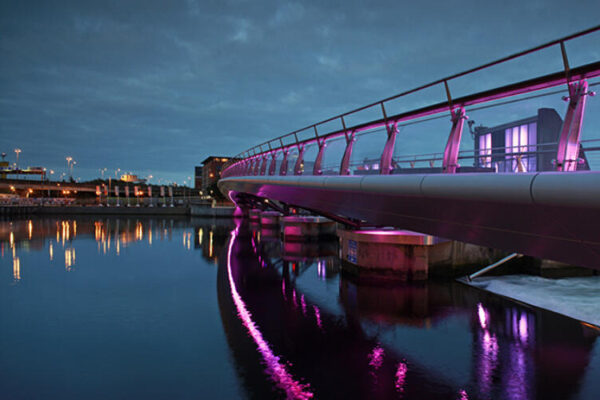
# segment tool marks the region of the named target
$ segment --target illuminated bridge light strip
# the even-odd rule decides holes
[[[279,357],[274,354],[268,343],[263,337],[259,328],[252,319],[252,317],[236,288],[232,273],[231,264],[231,257],[232,249],[238,233],[236,228],[232,233],[229,244],[227,258],[227,271],[231,290],[232,298],[238,311],[238,315],[247,329],[250,335],[255,342],[262,356],[267,367],[266,371],[280,389],[284,390],[288,399],[309,399],[313,397],[313,393],[308,390],[309,384],[302,384],[294,379],[283,364],[279,362]]]

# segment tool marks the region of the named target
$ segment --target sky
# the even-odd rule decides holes
[[[19,166],[41,166],[65,173],[67,155],[76,160],[74,175],[85,180],[98,177],[102,168],[114,178],[117,168],[143,176],[153,175],[152,183],[179,182],[193,177],[193,168],[210,155],[231,156],[259,143],[416,86],[596,25],[600,19],[600,4],[597,0],[559,1],[368,1],[308,1],[304,2],[227,0],[111,1],[1,1],[0,6],[0,151],[8,153],[7,159],[14,163],[14,148],[20,148]],[[493,87],[519,78],[558,71],[562,65],[559,51],[553,48],[527,63],[514,63],[485,76],[453,84],[454,96]],[[572,66],[600,59],[600,32],[567,48]],[[446,96],[440,87],[429,93],[391,106],[395,113]],[[419,136],[420,146],[439,149],[439,138]],[[352,123],[373,118],[367,112]]]

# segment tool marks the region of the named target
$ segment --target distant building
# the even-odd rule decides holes
[[[208,194],[208,188],[215,184],[220,178],[222,170],[226,162],[227,162],[231,159],[228,157],[219,157],[211,156],[202,161],[201,171],[202,170],[201,188],[203,192]]]
[[[137,175],[133,174],[122,174],[120,178],[121,181],[129,183],[143,183],[147,180],[138,177]]]
[[[556,170],[555,161],[557,157],[558,142],[563,121],[557,112],[550,108],[540,108],[535,116],[492,127],[481,126],[474,128],[473,136],[475,147],[475,167],[485,169],[491,169],[501,172],[528,172]],[[581,162],[577,169],[590,169],[583,151],[580,151]]]
[[[195,167],[194,180],[194,189],[202,190],[202,173],[203,167],[201,166],[197,166]]]

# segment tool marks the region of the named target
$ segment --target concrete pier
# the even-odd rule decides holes
[[[383,230],[338,230],[344,269],[348,272],[360,278],[373,279],[384,279],[404,281],[410,281],[440,278],[453,278],[466,275],[494,262],[508,254],[502,251],[461,242],[447,240],[424,234],[402,230]],[[505,272],[513,266],[509,264],[499,272]]]
[[[260,214],[260,220],[261,226],[266,227],[275,227],[279,226],[280,222],[281,217],[282,219],[282,214],[276,211],[265,211]]]
[[[386,278],[403,281],[410,280],[424,280],[428,278],[429,264],[429,253],[428,248],[434,245],[436,239],[432,236],[420,234],[408,231],[396,230],[338,230],[338,235],[340,239],[342,258],[345,262],[344,267],[348,272],[363,278]]]
[[[282,218],[281,222],[284,241],[303,241],[318,240],[319,237],[324,237],[329,236],[334,237],[336,233],[336,224],[335,222],[323,217],[309,216],[288,216]]]

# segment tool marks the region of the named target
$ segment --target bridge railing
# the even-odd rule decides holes
[[[222,173],[222,177],[266,175],[346,175],[366,173],[364,159],[372,163],[368,173],[390,174],[415,172],[416,163],[426,163],[423,171],[446,173],[473,172],[517,172],[531,170],[532,165],[543,166],[543,170],[575,171],[589,165],[581,136],[584,113],[588,97],[594,94],[591,88],[600,84],[600,80],[594,81],[600,74],[600,60],[575,67],[570,67],[565,44],[570,41],[600,31],[600,25],[589,29],[430,83],[325,120],[257,145],[234,157]],[[549,96],[560,97],[561,93],[568,104],[553,142],[545,138],[541,143],[536,137],[534,149],[529,145],[512,146],[511,141],[519,142],[524,133],[506,134],[506,143],[500,147],[485,142],[485,129],[473,131],[467,117],[487,109]],[[457,98],[452,98],[449,83],[460,77],[468,77],[477,72],[552,47],[560,48],[564,70]],[[437,120],[446,124],[447,140],[444,152],[408,156],[400,154],[397,139],[403,129],[412,129],[412,125],[425,125]],[[446,92],[447,101],[433,104],[392,115],[388,111],[391,101],[439,86]],[[381,118],[348,126],[347,122],[365,111],[376,109],[381,113]],[[466,150],[461,140],[465,124],[475,139],[474,148]],[[338,121],[340,129],[321,132]]]

